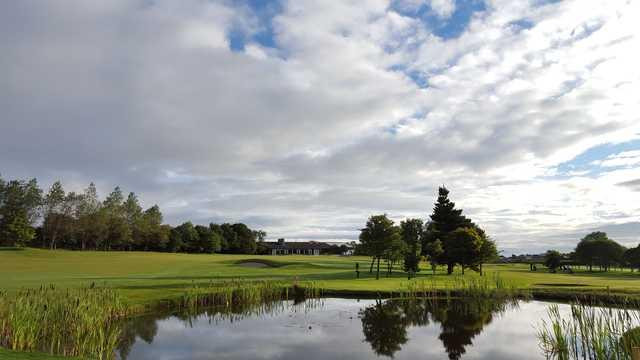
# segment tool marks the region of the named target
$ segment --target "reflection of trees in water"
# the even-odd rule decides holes
[[[121,334],[117,350],[121,359],[126,360],[137,339],[141,339],[148,344],[152,343],[158,331],[158,322],[170,318],[175,318],[183,322],[186,327],[193,327],[194,321],[205,319],[211,324],[217,324],[221,322],[236,322],[249,317],[280,314],[285,311],[295,312],[306,311],[323,306],[323,299],[307,299],[303,303],[295,300],[287,302],[281,301],[269,302],[257,305],[247,305],[235,304],[225,307],[191,309],[187,311],[173,312],[167,311],[128,318],[120,323]]]
[[[393,356],[396,351],[400,350],[402,344],[406,343],[407,339],[407,334],[403,311],[392,302],[385,302],[377,301],[375,305],[364,309],[360,313],[365,340],[370,343],[372,348],[377,355]]]
[[[506,308],[507,303],[503,301],[481,299],[463,300],[459,299],[449,300],[421,299],[423,300],[388,300],[384,302],[377,301],[375,305],[363,309],[360,313],[365,339],[369,343],[376,354],[392,357],[408,340],[407,335],[407,326],[427,326],[432,322],[441,324],[441,333],[439,337],[443,344],[450,360],[458,360],[466,351],[466,347],[472,344],[472,339],[483,331],[481,330],[492,321],[494,314],[503,312]]]
[[[120,341],[117,348],[121,359],[127,359],[131,349],[137,338],[141,339],[150,345],[158,332],[157,320],[158,320],[156,316],[147,316],[149,315],[127,319],[123,324]]]

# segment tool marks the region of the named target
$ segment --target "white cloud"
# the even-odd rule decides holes
[[[443,18],[447,18],[451,16],[455,10],[456,6],[455,0],[431,0],[430,5],[433,10],[439,17]]]
[[[568,247],[577,231],[637,220],[639,193],[631,186],[619,186],[637,179],[637,154],[632,152],[601,160],[601,174],[573,172],[569,179],[561,178],[555,166],[598,144],[617,143],[639,138],[640,70],[634,63],[640,40],[634,14],[640,12],[639,2],[618,0],[600,4],[571,0],[540,6],[506,0],[487,1],[486,11],[473,17],[465,32],[451,40],[432,35],[421,19],[399,14],[383,0],[326,2],[308,0],[283,2],[282,11],[270,20],[276,49],[250,37],[263,30],[253,9],[229,2],[159,1],[154,3],[112,2],[107,5],[79,1],[62,9],[56,2],[9,2],[0,4],[0,63],[4,76],[0,80],[0,147],[4,177],[36,176],[46,183],[61,176],[72,188],[96,180],[103,192],[116,184],[139,193],[146,204],[159,203],[170,221],[248,221],[267,230],[275,238],[353,239],[368,214],[388,211],[393,217],[428,216],[437,186],[446,183],[455,199],[507,249],[536,249],[556,243]],[[243,51],[231,52],[229,34],[238,28],[248,37]],[[431,8],[446,18],[456,9],[454,1],[430,1]],[[403,1],[401,6],[425,6],[423,2]],[[417,86],[414,77],[425,79],[426,87]],[[608,167],[613,162],[627,166],[623,170]],[[557,243],[558,234],[567,234],[564,242]],[[524,19],[532,26],[516,25]]]

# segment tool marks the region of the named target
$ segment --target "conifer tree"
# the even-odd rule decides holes
[[[455,209],[455,203],[448,198],[449,190],[443,186],[438,189],[438,198],[434,206],[433,212],[430,217],[431,221],[428,226],[427,233],[425,237],[427,243],[437,240],[441,241],[444,250],[442,254],[442,258],[437,261],[439,263],[447,263],[447,274],[451,274],[456,263],[455,259],[451,257],[452,251],[449,250],[453,244],[452,237],[453,232],[459,228],[469,227],[473,226],[472,222],[462,214],[462,209]]]

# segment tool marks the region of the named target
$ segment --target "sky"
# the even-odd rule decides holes
[[[628,247],[640,241],[640,28],[637,24],[640,0],[536,0],[283,0],[263,1],[169,0],[55,1],[0,1],[0,173],[4,179],[36,177],[45,188],[60,178],[66,189],[80,191],[92,180],[103,197],[117,185],[138,195],[146,207],[159,203],[167,223],[243,222],[266,231],[270,239],[342,241],[356,240],[368,216],[385,212],[396,221],[409,217],[429,218],[438,187],[444,184],[459,207],[494,238],[505,254],[572,248],[589,231],[601,230]]]

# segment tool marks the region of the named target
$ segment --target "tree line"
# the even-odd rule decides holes
[[[368,272],[373,273],[373,268],[377,263],[376,278],[379,278],[381,259],[387,265],[387,274],[390,274],[394,264],[402,262],[405,271],[411,275],[421,270],[419,266],[422,259],[428,260],[434,273],[438,265],[447,265],[447,274],[452,274],[456,266],[460,266],[464,275],[464,269],[471,269],[482,273],[482,264],[498,258],[496,243],[486,233],[483,229],[462,214],[462,209],[457,209],[454,202],[449,199],[449,191],[444,187],[440,187],[430,220],[426,222],[418,218],[405,219],[397,226],[386,214],[371,216],[362,230],[359,237],[360,243],[356,249],[359,254],[371,256],[372,260]]]
[[[579,265],[587,267],[589,271],[593,271],[593,267],[598,267],[599,270],[607,272],[613,267],[626,267],[640,270],[640,245],[631,248],[627,248],[614,240],[610,239],[605,232],[597,231],[588,234],[579,241],[574,251],[564,256],[559,252],[555,250],[550,250],[546,252],[544,260],[546,266],[553,272],[564,263],[567,265]]]
[[[0,177],[0,246],[27,246],[44,247],[52,249],[109,250],[164,251],[170,252],[211,253],[215,252],[252,254],[261,251],[261,243],[266,237],[265,231],[253,230],[243,223],[198,225],[188,222],[175,227],[163,223],[163,216],[158,204],[143,210],[135,193],[131,192],[125,197],[120,187],[116,187],[101,202],[93,182],[80,193],[66,192],[59,181],[53,183],[46,193],[39,187],[36,179],[3,181]]]

